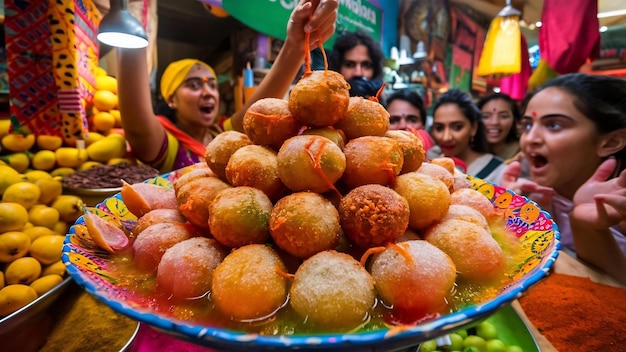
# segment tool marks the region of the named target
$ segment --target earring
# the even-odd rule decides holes
[[[474,144],[474,135],[472,135],[470,139],[470,146],[473,146]]]

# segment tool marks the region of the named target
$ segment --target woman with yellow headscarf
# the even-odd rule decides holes
[[[216,74],[212,68],[204,62],[193,59],[184,59],[173,62],[165,69],[160,82],[160,92],[172,113],[168,116],[156,115],[153,110],[149,82],[145,49],[118,49],[118,85],[119,109],[123,118],[122,123],[126,139],[129,143],[136,158],[165,172],[193,164],[203,160],[206,145],[222,130],[217,124],[219,109],[219,94]],[[338,0],[300,0],[292,12],[287,25],[287,37],[272,67],[252,96],[230,119],[227,127],[243,132],[242,121],[246,109],[257,100],[268,97],[283,98],[300,69],[305,57],[304,47],[305,33],[310,32],[310,49],[316,48],[333,34],[337,16]]]

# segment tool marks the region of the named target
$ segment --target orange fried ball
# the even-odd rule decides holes
[[[346,137],[342,130],[336,129],[332,127],[323,127],[319,128],[311,128],[307,129],[302,132],[303,135],[317,135],[328,138],[330,140],[334,143],[342,150],[345,146],[346,141]]]
[[[382,136],[387,132],[389,125],[389,114],[385,108],[378,102],[360,97],[351,97],[349,101],[349,105],[344,117],[337,122],[334,127],[343,131],[349,140],[360,137],[369,135],[374,136]]]
[[[219,191],[231,186],[216,177],[202,177],[190,181],[181,186],[176,195],[176,199],[179,205],[179,210],[191,224],[204,231],[209,231],[209,206]]]
[[[171,222],[180,223],[184,223],[187,221],[180,211],[176,209],[166,209],[155,209],[148,212],[138,219],[132,231],[133,235],[137,235],[143,231],[143,230],[151,225],[158,223],[167,223]]]
[[[451,296],[456,278],[456,268],[454,263],[448,255],[428,242],[421,240],[409,240],[390,247],[375,256],[371,262],[369,270],[376,284],[376,288],[380,296],[385,303],[393,307],[393,315],[395,323],[406,324],[415,324],[430,318],[434,318],[439,314],[447,314],[447,299]]]
[[[247,110],[243,118],[243,128],[245,133],[253,143],[260,145],[268,146],[274,149],[278,150],[285,140],[297,134],[302,125],[297,121],[289,110],[287,100],[275,98],[264,98],[253,103]]]
[[[205,159],[207,164],[220,179],[226,182],[225,168],[232,154],[242,146],[253,144],[247,135],[243,133],[235,131],[224,131],[216,136],[207,146],[205,150]]]
[[[250,186],[262,190],[272,201],[276,200],[286,193],[287,189],[280,178],[278,172],[277,153],[272,149],[258,145],[249,145],[242,147],[233,153],[226,167],[226,176],[230,184],[234,186]]]
[[[296,192],[281,198],[273,207],[270,218],[270,234],[277,246],[293,256],[300,258],[306,258],[321,251],[334,248],[339,244],[340,228],[339,215],[337,210],[329,200],[316,193],[308,192]]]
[[[211,298],[217,309],[223,314],[235,320],[244,321],[257,320],[271,317],[286,303],[288,291],[287,279],[279,274],[279,270],[285,272],[286,268],[278,254],[269,246],[262,244],[251,244],[236,249],[226,256],[213,272]]]
[[[444,222],[453,219],[467,221],[484,228],[488,231],[490,231],[488,220],[477,210],[469,206],[460,204],[456,204],[452,203],[449,208],[447,214],[439,221]]]
[[[409,227],[415,230],[421,230],[440,220],[447,212],[450,205],[450,194],[448,189],[442,181],[431,176],[417,172],[412,172],[398,176],[393,187],[394,190],[408,201],[410,212],[409,223]]]
[[[461,204],[469,206],[479,211],[484,217],[488,219],[494,214],[495,210],[494,206],[491,202],[485,195],[480,192],[470,188],[463,188],[452,192],[451,197],[451,204]]]
[[[177,172],[176,177],[172,182],[173,187],[176,192],[184,184],[196,178],[203,177],[218,177],[211,169],[206,162],[200,162],[193,165],[192,167],[179,169]]]
[[[278,174],[283,183],[290,189],[295,192],[304,191],[311,191],[319,193],[325,192],[334,188],[334,184],[342,176],[346,166],[345,155],[337,145],[327,138],[316,135],[302,135],[289,138],[280,149],[277,155]]]
[[[342,177],[341,181],[350,189],[367,184],[371,184],[390,185],[401,170],[403,165],[403,152],[398,142],[390,138],[378,136],[364,136],[349,141],[344,148],[344,152],[346,159],[346,168]]]
[[[456,265],[459,277],[467,281],[476,283],[495,282],[504,278],[505,258],[501,247],[488,230],[483,227],[470,222],[458,219],[452,219],[434,225],[425,231],[424,238],[450,256]]]
[[[368,248],[392,242],[403,234],[407,228],[409,219],[409,206],[406,200],[393,190],[385,186],[374,184],[370,184],[357,187],[351,191],[341,200],[339,208],[340,220],[342,228],[349,239],[361,248]]]
[[[299,315],[305,318],[312,326],[333,331],[349,331],[367,322],[370,310],[374,305],[376,297],[374,283],[370,274],[350,255],[332,250],[318,253],[304,261],[297,270],[290,291],[290,304]]]
[[[442,181],[447,186],[450,191],[452,191],[454,184],[454,178],[453,174],[448,171],[447,169],[440,165],[429,162],[423,162],[416,172],[429,175],[438,179]]]
[[[170,294],[177,299],[187,299],[200,297],[206,294],[211,288],[211,284],[212,274],[214,270],[227,254],[225,250],[216,240],[203,237],[194,237],[175,244],[166,250],[159,263],[156,277],[158,289]]]
[[[252,187],[240,186],[225,189],[219,192],[211,203],[209,209],[209,224],[212,235],[217,241],[226,246],[235,248],[254,243],[265,243],[269,238],[269,219],[273,205],[271,201],[263,191]]]
[[[401,174],[418,170],[418,169],[426,159],[426,155],[421,138],[408,131],[402,130],[390,130],[385,133],[385,136],[398,141],[403,151],[404,159]]]
[[[322,127],[331,126],[337,123],[345,114],[348,108],[350,98],[349,91],[349,85],[345,79],[340,73],[328,70],[319,70],[304,74],[304,75],[293,88],[289,96],[288,103],[289,110],[293,113],[296,120],[303,125],[314,127]]]

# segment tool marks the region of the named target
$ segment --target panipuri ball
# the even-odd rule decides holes
[[[287,302],[288,284],[286,277],[280,275],[279,270],[285,272],[285,266],[278,254],[269,246],[261,244],[250,244],[236,249],[229,253],[213,272],[212,283],[211,300],[219,311],[232,319],[242,321],[259,320],[271,317]]]
[[[171,222],[173,223],[157,223],[147,227],[137,235],[132,247],[133,257],[136,266],[141,270],[149,272],[155,271],[162,257],[166,250],[175,244],[192,237],[191,231],[185,224]]]
[[[409,215],[409,206],[407,201],[396,192],[385,186],[374,184],[369,184],[354,188],[340,201],[339,212],[341,226],[348,238],[358,246],[366,249],[392,242],[403,234],[408,227]]]
[[[344,152],[346,159],[346,167],[343,175],[341,181],[350,189],[367,184],[374,184],[387,185],[391,184],[402,169],[403,165],[403,151],[399,143],[395,140],[387,137],[377,136],[364,136],[349,141],[344,148]]]
[[[218,177],[213,171],[207,164],[206,162],[200,162],[202,163],[197,163],[192,167],[180,169],[180,173],[177,177],[172,183],[175,193],[184,184],[196,178],[203,177]]]
[[[135,224],[131,232],[135,236],[136,236],[143,231],[143,230],[151,225],[159,223],[165,223],[172,222],[184,224],[187,220],[178,209],[170,209],[164,208],[166,209],[155,209],[150,211],[139,218]]]
[[[348,108],[342,119],[337,122],[334,127],[343,131],[348,140],[364,136],[382,136],[387,132],[389,125],[389,114],[385,108],[379,102],[359,97],[350,97]]]
[[[243,128],[245,133],[250,139],[255,144],[266,146],[278,150],[284,141],[289,138],[296,135],[302,126],[294,117],[289,110],[287,100],[275,98],[264,98],[256,101],[248,108],[243,118]]]
[[[231,186],[217,177],[201,177],[190,181],[181,186],[176,195],[179,210],[191,224],[204,231],[210,231],[209,226],[209,207],[218,192]]]
[[[188,299],[200,297],[208,293],[211,288],[212,274],[214,270],[222,261],[226,255],[226,251],[216,240],[203,237],[193,237],[175,244],[167,249],[164,253],[158,265],[156,278],[158,290],[162,290],[176,299]]]
[[[450,256],[454,262],[458,272],[459,278],[471,283],[482,283],[497,282],[505,278],[504,271],[506,262],[503,250],[488,230],[483,227],[467,221],[456,219],[451,219],[435,225],[426,230],[424,234],[425,240],[437,247]]]
[[[488,231],[490,231],[488,220],[477,210],[469,206],[460,204],[451,204],[446,215],[439,221],[444,222],[453,219],[461,220],[470,222],[475,224],[484,228]]]
[[[409,222],[409,227],[414,230],[421,230],[433,224],[441,219],[447,212],[450,205],[450,194],[446,185],[440,180],[431,176],[417,172],[410,172],[397,177],[393,186],[394,190],[408,201],[410,211]]]
[[[275,201],[287,192],[287,188],[279,176],[277,154],[274,150],[258,145],[250,145],[242,147],[232,154],[230,159],[226,167],[226,176],[229,182],[233,186],[247,186],[256,188],[262,190],[271,200]]]
[[[374,281],[369,273],[350,255],[332,250],[328,250],[316,254],[305,260],[297,270],[290,291],[290,303],[294,310],[310,324],[315,327],[333,331],[348,331],[358,327],[368,321],[370,309],[374,306],[376,296]]]
[[[409,240],[387,248],[382,252],[375,255],[369,266],[369,271],[376,284],[376,290],[386,305],[392,306],[394,323],[401,324],[414,324],[449,312],[448,300],[451,296],[456,279],[456,268],[454,263],[448,255],[433,245],[423,240]]]
[[[301,135],[316,135],[328,138],[330,140],[338,146],[342,151],[345,146],[347,140],[345,135],[343,131],[339,129],[336,129],[332,127],[322,127],[318,128],[309,128],[303,131]]]
[[[254,243],[265,243],[269,238],[269,220],[273,205],[271,201],[263,191],[252,187],[242,186],[225,189],[219,192],[211,203],[209,209],[209,224],[211,233],[216,240],[225,246],[235,248]]]
[[[456,169],[455,163],[453,159],[449,157],[438,157],[430,160],[430,163],[441,166],[442,167],[447,170],[450,174],[454,174],[454,173]]]
[[[288,107],[298,122],[309,127],[323,127],[335,125],[345,114],[348,108],[350,99],[349,90],[349,85],[345,79],[340,73],[328,70],[319,70],[304,74],[302,78],[296,83],[289,96],[288,103]]]
[[[211,169],[221,180],[226,182],[227,180],[225,172],[226,166],[232,154],[242,146],[254,144],[253,143],[246,134],[233,130],[220,133],[216,136],[208,144],[205,151],[205,158],[206,162]]]
[[[340,179],[344,172],[346,165],[346,159],[344,154],[340,148],[330,140],[324,137],[316,135],[300,135],[288,139],[279,150],[277,156],[278,175],[284,184],[291,190],[295,192],[306,191],[321,193],[334,189],[335,182]]]
[[[470,188],[461,188],[451,193],[451,204],[461,204],[469,206],[479,211],[485,218],[489,219],[493,214],[494,216],[495,209],[492,203],[485,195],[480,192]]]
[[[334,249],[338,244],[341,230],[338,211],[329,200],[316,193],[308,192],[296,192],[281,198],[273,207],[270,218],[270,234],[277,246],[293,256],[300,258],[307,258],[319,252],[330,249]]]
[[[418,169],[426,159],[426,155],[421,138],[408,131],[402,130],[388,130],[384,136],[391,138],[399,142],[401,149],[402,147],[404,159],[401,174],[418,170]]]
[[[434,177],[442,181],[448,188],[452,192],[455,183],[453,174],[451,173],[445,168],[440,165],[428,162],[423,162],[417,170],[417,172],[429,175]]]

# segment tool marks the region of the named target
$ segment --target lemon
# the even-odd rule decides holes
[[[31,160],[32,167],[37,170],[43,170],[45,171],[53,169],[56,164],[56,159],[55,152],[51,150],[41,150],[36,152],[33,156]]]
[[[29,209],[29,220],[33,225],[34,227],[39,226],[43,226],[48,228],[52,230],[56,224],[59,220],[60,215],[58,210],[52,207],[44,205],[39,205],[41,206],[36,206]]]
[[[62,249],[65,236],[55,235],[51,236],[42,236],[34,240],[31,244],[29,251],[31,256],[39,261],[42,265],[48,265],[60,260],[62,256]]]
[[[138,163],[134,160],[129,158],[111,158],[107,163],[107,165],[117,165],[122,164],[131,165],[135,165]]]
[[[40,135],[36,137],[36,144],[40,149],[45,150],[50,150],[52,151],[57,149],[62,146],[63,142],[63,139],[59,136],[44,135]]]
[[[10,314],[29,304],[38,297],[36,291],[28,285],[16,284],[14,285],[10,285],[5,287],[0,290],[0,316],[5,316]]]
[[[83,203],[80,197],[72,195],[63,194],[55,199],[51,206],[55,208],[59,211],[61,220],[69,224],[73,224],[83,213]]]
[[[41,170],[29,170],[25,172],[24,171],[23,175],[26,181],[34,183],[37,181],[41,179],[52,179],[53,177],[49,172]]]
[[[109,111],[116,108],[118,103],[118,98],[116,94],[111,91],[107,90],[99,90],[94,93],[93,104],[99,111]]]
[[[30,182],[23,181],[13,184],[6,189],[2,196],[2,201],[7,202],[20,203],[27,211],[31,207],[38,202],[41,194],[40,188],[36,185]]]
[[[69,225],[64,221],[58,221],[54,226],[52,230],[56,233],[55,234],[61,235],[65,235],[67,234],[69,229]]]
[[[60,177],[62,178],[67,176],[75,172],[76,171],[74,168],[68,167],[60,167],[51,171],[50,174],[53,177]]]
[[[30,149],[35,143],[35,134],[29,134],[25,135],[18,133],[10,133],[2,137],[0,141],[1,145],[8,150],[14,152],[24,152]]]
[[[0,194],[4,193],[7,187],[13,184],[24,180],[24,176],[11,167],[6,165],[0,165]]]
[[[39,198],[39,202],[46,205],[50,205],[58,196],[62,194],[63,190],[63,186],[60,180],[53,178],[48,179],[41,179],[34,182],[39,188],[41,193]]]
[[[109,160],[115,158],[121,158],[125,157],[127,153],[126,148],[126,141],[124,137],[116,133],[112,133],[103,139],[96,142],[87,147],[87,152],[90,159],[93,160],[105,163]]]
[[[113,109],[108,112],[114,117],[115,121],[115,127],[121,128],[122,126],[121,112],[117,109]]]
[[[5,136],[5,135],[9,134],[11,126],[11,120],[6,118],[1,118],[0,121],[0,138]]]
[[[93,120],[92,122],[95,129],[106,134],[115,126],[115,119],[113,115],[108,112],[104,111],[100,112],[93,116]]]
[[[106,76],[107,74],[106,70],[104,68],[97,66],[94,71],[94,76],[97,77],[102,76]]]
[[[30,165],[30,157],[24,152],[15,152],[17,153],[10,154],[2,157],[3,160],[11,167],[17,171],[21,173],[28,169]]]
[[[42,270],[42,265],[35,257],[26,257],[18,258],[7,265],[5,271],[5,279],[7,284],[24,284],[28,285],[38,278],[39,278]]]
[[[25,230],[33,227],[32,223],[28,222],[27,221],[25,225],[24,223],[24,226],[19,230],[23,232]]]
[[[0,202],[0,233],[11,231],[16,231],[21,229],[25,226],[28,221],[28,213],[26,208],[22,205],[18,203],[8,202]]]
[[[66,167],[75,168],[79,166],[88,159],[88,157],[86,149],[80,149],[73,147],[60,147],[55,152],[57,163],[60,167]]]
[[[30,236],[24,232],[18,231],[8,231],[0,234],[0,262],[7,263],[23,257],[28,253],[31,242]]]
[[[88,146],[93,143],[106,137],[102,134],[97,132],[90,131],[86,136],[85,143],[86,146]]]
[[[104,164],[103,163],[98,161],[97,161],[90,160],[85,162],[78,167],[77,171],[85,171],[95,166],[99,166]]]
[[[30,287],[34,289],[39,296],[40,296],[52,289],[62,282],[63,280],[62,276],[55,274],[43,276],[30,283]]]
[[[36,239],[40,237],[45,236],[59,235],[58,233],[51,229],[47,227],[43,226],[34,226],[27,229],[22,229],[24,230],[20,231],[29,236],[31,243]]]
[[[66,267],[62,260],[53,263],[49,265],[43,267],[41,275],[41,277],[48,275],[58,275],[62,277],[64,276],[66,271]]]
[[[97,76],[96,79],[96,87],[95,85],[96,90],[107,90],[117,94],[117,79],[111,76],[105,75],[101,76]]]

